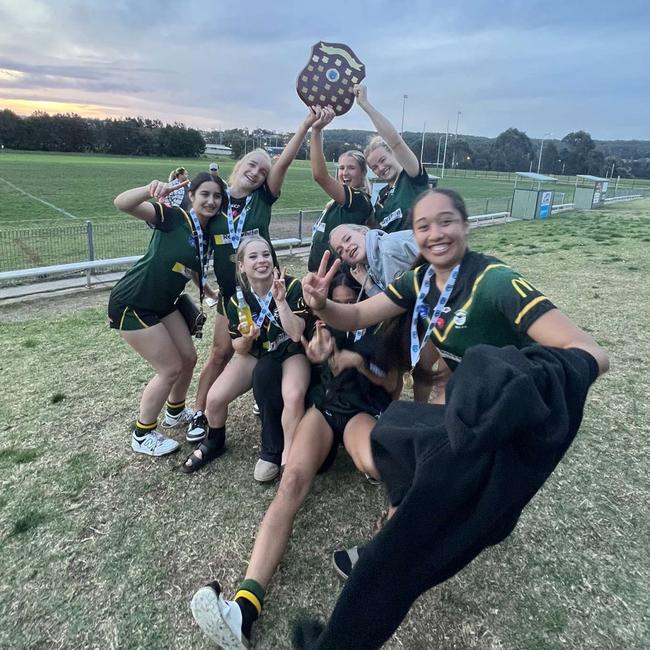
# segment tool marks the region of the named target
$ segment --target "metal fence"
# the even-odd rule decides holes
[[[0,273],[87,261],[111,259],[141,255],[146,249],[152,233],[145,223],[132,219],[114,221],[88,222],[66,226],[11,228],[0,231]],[[322,213],[321,208],[295,211],[281,211],[274,214],[270,227],[271,239],[286,244],[308,244],[311,238],[313,226]],[[470,216],[491,215],[510,212],[511,196],[486,199],[470,199],[466,201]],[[630,188],[610,189],[607,194],[609,200],[624,200],[628,196],[650,195],[650,191]],[[554,206],[572,206],[564,200],[573,198],[557,191],[554,197]]]

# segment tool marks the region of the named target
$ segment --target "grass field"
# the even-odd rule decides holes
[[[150,369],[105,325],[106,292],[0,307],[0,339],[5,396],[0,407],[0,648],[99,648],[194,649],[210,647],[193,624],[188,604],[194,589],[216,576],[230,594],[243,574],[257,525],[276,488],[254,484],[252,473],[260,438],[249,395],[233,404],[229,422],[229,452],[205,471],[189,478],[177,470],[190,445],[174,457],[157,460],[134,457],[128,445],[129,428]],[[613,368],[591,391],[583,426],[566,458],[524,513],[515,532],[502,544],[487,551],[458,576],[420,598],[387,648],[393,649],[638,649],[650,647],[648,476],[650,318],[650,199],[592,212],[473,230],[472,248],[497,255],[522,272],[609,351]],[[365,541],[383,504],[382,491],[361,478],[343,452],[332,470],[317,481],[296,522],[291,544],[269,591],[266,608],[253,636],[256,649],[287,648],[289,622],[301,609],[324,616],[330,611],[342,585],[330,566],[330,551],[343,544]],[[201,360],[206,356],[209,338],[198,344]],[[293,260],[293,273],[304,270],[303,261]]]
[[[94,259],[108,259],[142,254],[151,236],[148,228],[118,212],[112,204],[113,198],[124,189],[146,183],[153,178],[167,178],[170,169],[183,164],[192,174],[207,168],[207,160],[174,160],[94,155],[2,152],[0,156],[0,271],[4,271],[76,262],[89,259],[86,226],[87,219],[93,223]],[[305,210],[302,237],[309,237],[313,225],[327,199],[326,195],[312,179],[308,161],[300,160],[293,163],[289,170],[281,196],[274,209],[270,235],[275,239],[294,238],[299,235],[298,210]],[[514,182],[505,174],[476,176],[472,172],[455,173],[440,180],[440,186],[458,190],[464,198],[471,215],[508,211]],[[573,194],[573,184],[557,183],[556,190],[565,193],[565,201],[571,201]],[[221,173],[227,176],[234,164],[232,160],[221,160]]]
[[[90,219],[97,222],[107,219],[124,218],[112,205],[113,198],[125,189],[148,183],[153,178],[166,179],[171,169],[183,164],[192,174],[207,169],[208,161],[194,159],[178,160],[95,155],[6,152],[0,154],[0,177],[50,205],[46,205],[17,191],[0,180],[0,229],[10,226],[44,225],[58,223],[70,224],[76,221]],[[473,176],[469,174],[448,176],[440,181],[440,186],[457,189],[466,199],[473,215],[484,211],[486,200],[492,200],[492,211],[504,210],[507,202],[512,196],[513,182],[505,179]],[[327,202],[327,196],[312,179],[308,161],[299,160],[293,163],[287,175],[281,196],[274,210],[279,213],[301,209],[319,209]],[[226,178],[235,163],[231,160],[219,160],[221,172]],[[573,184],[557,183],[555,190],[573,197]],[[53,207],[66,211],[68,215],[64,214]]]

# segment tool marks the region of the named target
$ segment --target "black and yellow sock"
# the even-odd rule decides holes
[[[141,439],[145,437],[148,433],[155,429],[157,425],[157,421],[150,424],[145,424],[137,420],[134,427],[133,432],[134,437]]]
[[[168,414],[173,416],[177,415],[183,411],[185,407],[185,400],[177,403],[172,403],[169,401],[166,402],[166,410]]]
[[[263,605],[265,590],[259,583],[251,579],[245,579],[240,585],[239,591],[235,594],[235,601],[240,608],[242,615],[242,633],[248,638],[250,638],[252,625],[259,617],[261,613]]]

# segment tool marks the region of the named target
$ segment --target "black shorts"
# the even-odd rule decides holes
[[[127,305],[109,299],[108,309],[109,325],[112,328],[123,331],[135,331],[148,328],[160,323],[162,318],[166,317],[177,308],[173,304],[170,309],[163,313],[156,312],[131,305]]]
[[[323,473],[329,470],[334,462],[337,454],[338,448],[343,442],[343,436],[345,428],[351,419],[363,411],[359,411],[354,413],[342,413],[319,406],[313,406],[321,413],[332,430],[333,434],[333,441],[332,446],[326,458],[319,469],[318,474]]]

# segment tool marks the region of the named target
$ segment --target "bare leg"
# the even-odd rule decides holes
[[[350,419],[344,430],[343,440],[345,448],[357,467],[360,471],[377,480],[379,479],[379,475],[374,463],[371,450],[370,437],[372,431],[377,422],[375,418],[366,413],[359,413]]]
[[[226,317],[218,313],[215,318],[213,340],[212,347],[208,358],[200,374],[194,409],[204,411],[206,410],[206,405],[208,392],[216,380],[223,371],[233,354],[232,344],[228,330],[228,321]]]
[[[282,364],[282,397],[284,406],[281,418],[284,435],[284,446],[281,464],[286,464],[295,431],[305,412],[304,407],[306,391],[309,385],[310,375],[310,366],[304,354],[296,354],[285,360]]]
[[[333,433],[323,416],[318,410],[312,407],[307,412],[298,425],[277,494],[268,509],[259,528],[246,575],[246,579],[253,579],[266,589],[278,565],[286,548],[296,514],[307,495],[317,471],[327,457],[334,440]]]
[[[433,376],[431,369],[439,357],[438,351],[430,341],[422,348],[420,359],[414,370],[414,385],[413,387],[414,401],[424,403],[428,402],[430,397],[433,385]]]
[[[190,334],[188,328],[179,311],[176,310],[160,320],[168,331],[182,360],[182,368],[181,373],[169,392],[168,399],[171,403],[178,403],[185,400],[192,377],[197,358],[196,351]]]
[[[120,331],[119,333],[128,344],[156,370],[154,377],[149,381],[142,394],[140,403],[139,420],[144,423],[155,422],[159,415],[172,388],[183,372],[183,359],[168,330],[162,322],[145,329],[130,331]]]
[[[235,354],[230,362],[211,387],[207,397],[206,414],[210,427],[223,427],[226,422],[229,404],[240,395],[249,390],[252,385],[252,375],[257,359],[250,355],[243,355]],[[203,455],[198,447],[193,453],[196,458],[201,459]],[[190,458],[186,464],[191,465]]]

